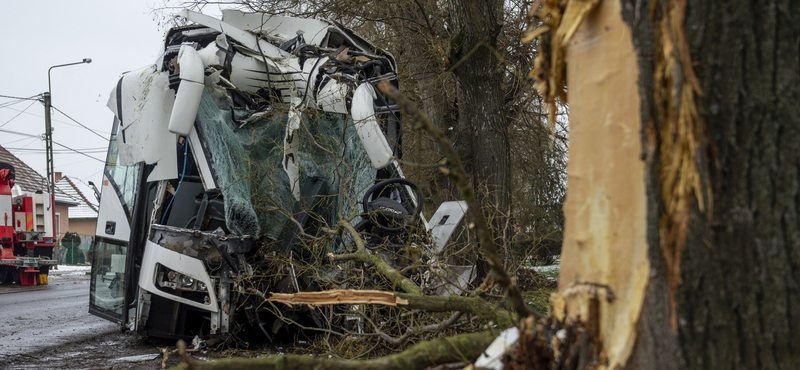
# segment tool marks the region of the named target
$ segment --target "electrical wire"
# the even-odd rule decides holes
[[[104,168],[88,176],[88,178],[92,178],[93,177],[101,172],[103,172],[105,169]]]
[[[36,100],[40,99],[38,97],[42,94],[40,94],[29,97],[25,98],[26,97],[20,97],[4,95],[0,95],[0,97],[5,98],[23,100]]]
[[[97,161],[102,163],[106,163],[105,162],[104,160],[101,160],[82,152],[71,148],[57,142],[53,141],[53,144],[55,144],[67,149],[78,154],[80,154]]]
[[[4,148],[10,151],[21,151],[32,152],[45,153],[47,149],[37,148],[20,148],[6,147]],[[106,153],[107,148],[87,148],[79,150],[81,153],[90,154]],[[53,151],[54,154],[73,154],[73,150],[59,149]]]
[[[22,103],[23,102],[27,100],[14,100],[1,104],[0,103],[0,108],[7,108],[16,104]]]
[[[105,163],[105,161],[96,158],[91,156],[90,155],[66,146],[57,142],[53,141],[53,143],[78,154],[80,154],[100,162]],[[42,139],[40,136],[22,133],[9,130],[0,129],[0,132],[5,132],[18,135]]]
[[[87,158],[85,158],[73,162],[65,163],[61,163],[59,162],[58,166],[61,168],[85,163],[86,162],[91,161]]]
[[[56,122],[65,124],[69,126],[77,127],[81,127],[79,126],[69,122],[63,121],[62,120],[52,119],[52,122]],[[44,116],[28,112],[24,112],[24,114],[44,119]],[[21,110],[16,109],[8,107],[4,107],[6,108],[14,111],[21,112]],[[108,141],[107,137],[102,136],[100,136],[104,138],[104,140]],[[0,108],[4,108],[1,105]],[[101,132],[106,133],[103,131],[98,131]]]
[[[19,103],[29,100],[40,101],[41,95],[37,95],[30,97],[26,98],[18,97],[14,97],[10,96],[0,95],[0,97],[10,98],[15,99],[10,101],[0,104],[0,108],[6,108]]]
[[[3,132],[17,135],[35,138],[43,139],[43,135],[35,135],[23,133],[15,131],[8,130],[4,129],[0,129],[0,132]]]
[[[35,101],[34,101],[24,109],[18,113],[10,119],[2,124],[0,124],[0,127],[2,127],[9,123],[10,122],[15,119],[23,113],[28,109],[34,104],[37,102]]]
[[[31,138],[24,138],[16,140],[15,140],[2,144],[0,144],[0,146],[3,146],[14,143],[26,140],[31,140]],[[28,145],[27,143],[26,145]]]
[[[90,128],[84,125],[57,108],[57,107],[51,105],[52,108],[71,120],[87,130],[93,133],[104,140],[106,141],[110,140],[108,138],[101,135],[97,132]]]

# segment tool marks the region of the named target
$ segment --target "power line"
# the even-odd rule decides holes
[[[42,139],[42,135],[35,135],[23,133],[20,132],[3,129],[0,129],[0,132],[4,132],[17,135],[30,137]]]
[[[15,99],[22,100],[39,100],[39,98],[40,94],[25,98],[23,97],[10,96],[4,95],[0,95],[0,97],[5,98]]]
[[[63,163],[59,162],[58,166],[59,168],[63,168],[68,166],[72,166],[78,164],[84,163],[89,161],[89,159],[80,159],[78,160],[73,162],[67,163]]]
[[[0,144],[1,145],[3,146],[14,143],[21,141],[28,140],[32,139],[30,138],[23,138],[21,139],[15,140],[2,144]]]
[[[66,146],[57,142],[53,141],[53,143],[71,151],[85,156],[100,162],[105,163],[105,161],[98,159],[80,151],[74,149]],[[36,135],[27,134],[13,131],[10,130],[0,129],[0,132],[5,132],[18,135],[37,138],[41,139],[41,137]]]
[[[79,127],[74,124],[69,122],[61,121],[63,120],[52,119],[53,122],[57,122],[65,124],[70,126],[77,127]],[[29,115],[40,118],[44,118],[44,116],[28,112],[24,112],[24,114]],[[13,108],[0,106],[0,108],[5,108],[18,112],[22,112],[21,110],[15,109]],[[104,138],[104,140],[108,141],[108,139],[102,136],[100,136]],[[98,132],[102,132],[104,131],[100,131]]]
[[[31,145],[37,142],[41,142],[41,138],[25,138],[25,140],[31,140],[22,146],[22,148],[26,148]]]
[[[35,148],[19,148],[5,147],[5,149],[12,151],[21,151],[32,152],[45,153],[47,149]],[[83,153],[90,154],[103,153],[107,152],[107,148],[88,148],[79,150]],[[71,150],[62,149],[52,151],[55,153],[62,154],[73,154]]]
[[[54,141],[53,140],[53,144],[55,144],[74,152],[95,160],[102,163],[106,163],[104,162],[106,161],[98,159],[89,155],[61,144]]]
[[[37,98],[36,99],[32,99],[24,98],[16,99],[2,103],[1,105],[0,103],[0,108],[3,108],[11,106],[28,100],[42,101]]]
[[[108,138],[101,135],[92,129],[84,125],[76,120],[57,108],[57,107],[51,105],[51,107],[79,125],[89,131],[106,141],[108,141]]]
[[[19,116],[32,106],[32,105],[36,103],[36,101],[32,101],[31,104],[24,109],[18,113],[13,117],[4,123],[0,125],[1,128]]]
[[[4,108],[17,104],[18,104],[23,102],[27,100],[13,100],[0,104],[0,108]]]

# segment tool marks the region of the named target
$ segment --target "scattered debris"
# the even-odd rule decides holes
[[[122,362],[123,363],[135,363],[142,362],[151,361],[155,359],[161,355],[159,354],[144,354],[146,355],[131,356],[113,359],[112,362],[118,363]]]
[[[548,279],[545,275],[531,268],[520,268],[517,272],[517,283],[521,290],[526,291],[535,290],[545,288],[550,289],[557,288],[558,285],[558,281]]]
[[[503,370],[503,357],[509,349],[515,346],[520,336],[520,330],[516,327],[512,327],[503,331],[489,346],[473,364],[474,368],[479,369]]]

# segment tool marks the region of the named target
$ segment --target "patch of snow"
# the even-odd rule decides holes
[[[112,362],[134,363],[138,362],[151,361],[155,359],[161,355],[159,354],[146,354],[144,355],[132,356],[117,358],[112,360]]]
[[[558,280],[560,272],[560,261],[559,262],[551,265],[541,266],[533,266],[530,268],[551,280]]]
[[[558,273],[560,270],[560,265],[549,265],[545,266],[536,266],[530,267],[534,270],[540,273]]]
[[[89,272],[91,269],[91,265],[58,265],[57,267],[57,271],[64,272]]]

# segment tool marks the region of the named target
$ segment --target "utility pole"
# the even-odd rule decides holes
[[[45,112],[45,135],[46,149],[47,171],[48,193],[54,196],[54,175],[52,134],[51,117],[51,99],[50,92],[43,93]]]

